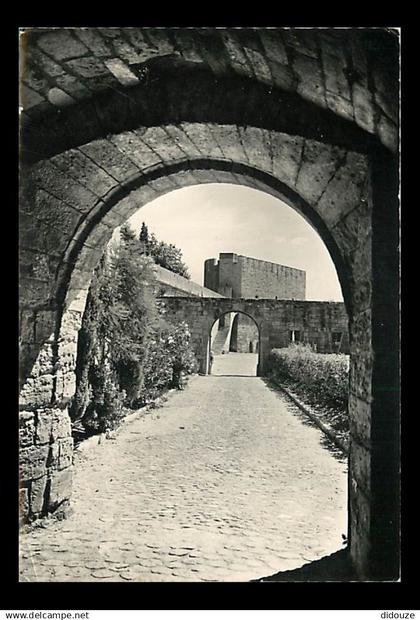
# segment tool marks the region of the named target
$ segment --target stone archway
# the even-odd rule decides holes
[[[21,448],[24,511],[34,514],[55,508],[69,497],[71,444],[66,405],[74,390],[75,339],[91,274],[112,231],[141,205],[169,190],[200,182],[239,182],[274,194],[298,210],[311,222],[327,245],[337,269],[350,320],[351,361],[350,406],[352,442],[349,479],[350,503],[350,553],[361,575],[396,575],[399,529],[395,516],[398,504],[398,413],[396,385],[398,370],[398,184],[395,154],[397,139],[395,101],[390,103],[393,80],[381,55],[358,34],[351,38],[353,73],[343,52],[349,40],[347,34],[331,37],[293,35],[285,45],[286,35],[275,33],[275,43],[263,33],[209,33],[211,39],[187,41],[190,35],[183,31],[175,47],[164,32],[151,42],[155,34],[134,29],[144,45],[141,52],[133,40],[124,49],[120,32],[36,33],[28,41],[28,67],[37,67],[49,80],[35,79],[33,71],[24,76],[22,127],[21,212]],[[137,63],[148,79],[130,87],[115,83],[102,68],[109,49],[124,64],[128,54],[137,54]],[[329,87],[316,81],[320,62]],[[392,395],[383,393],[382,385],[392,386]],[[61,93],[50,93],[52,80]],[[51,452],[51,441],[59,447]],[[349,88],[350,98],[342,95]]]
[[[211,334],[214,324],[221,319],[220,318],[229,314],[235,314],[235,318],[239,316],[245,316],[251,320],[255,326],[258,333],[258,340],[261,344],[258,348],[258,359],[256,367],[256,376],[261,376],[262,372],[262,361],[264,357],[264,349],[267,345],[267,338],[265,332],[265,325],[263,320],[256,319],[250,314],[238,309],[238,305],[232,304],[232,310],[225,311],[214,318],[208,330],[208,335],[206,343],[204,360],[205,358],[205,370],[206,374],[210,374],[210,361],[209,356],[211,348]]]

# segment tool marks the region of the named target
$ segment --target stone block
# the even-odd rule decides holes
[[[371,94],[366,87],[356,82],[352,87],[352,97],[354,112],[354,116],[356,121],[362,128],[371,133],[373,133],[375,129],[375,121],[374,119],[375,113]]]
[[[137,77],[130,69],[126,63],[119,58],[110,58],[112,59],[105,60],[104,63],[109,70],[118,80],[123,86],[131,86],[139,83],[139,79]]]
[[[368,308],[358,312],[356,311],[353,316],[350,325],[350,330],[352,345],[352,354],[357,356],[361,353],[369,351],[371,347],[372,319],[371,309]]]
[[[33,444],[35,436],[35,415],[33,412],[29,412],[21,411],[19,414],[19,444],[20,448],[24,448]]]
[[[50,274],[49,269],[48,256],[55,256],[59,257],[61,252],[66,248],[66,239],[59,231],[52,227],[46,222],[35,218],[27,213],[21,212],[19,215],[19,245],[22,250],[29,250],[33,253],[32,268],[30,274],[41,279],[46,276],[48,278]]]
[[[386,91],[382,92],[380,91],[376,91],[375,96],[375,102],[382,110],[389,119],[396,125],[398,124],[399,108],[399,102],[397,93],[394,93],[395,97]]]
[[[19,517],[20,521],[24,521],[27,517],[29,513],[29,487],[24,487],[19,489]]]
[[[91,95],[91,91],[83,84],[81,80],[74,76],[66,72],[64,75],[56,77],[55,79],[57,86],[69,96],[73,99],[80,101],[88,99]],[[49,94],[51,101],[51,90]]]
[[[56,441],[60,439],[66,439],[71,438],[71,422],[67,410],[55,410],[53,415],[52,430],[51,432],[53,441]]]
[[[39,478],[46,473],[47,464],[47,460],[49,452],[49,444],[41,446],[30,446],[20,450],[19,456],[20,470],[20,477],[22,481],[26,481]]]
[[[364,277],[372,278],[372,235],[371,233],[367,236],[365,236],[360,239],[360,243],[350,255],[351,274],[352,280],[356,283]]]
[[[371,437],[371,405],[358,398],[356,395],[351,392],[349,394],[349,402],[348,406],[349,410],[349,415],[350,433],[351,437],[356,439],[360,444],[366,447],[370,447]]]
[[[66,300],[67,306],[67,310],[77,313],[80,318],[79,324],[81,325],[81,320],[85,309],[88,290],[86,289],[72,289],[68,295]]]
[[[75,35],[86,47],[98,57],[109,57],[113,55],[113,51],[112,50],[104,39],[96,30],[89,28],[80,28],[75,31]]]
[[[63,68],[60,64],[53,60],[39,48],[32,47],[31,52],[31,59],[37,67],[37,68],[41,70],[43,74],[48,75],[55,78],[63,75],[65,72]]]
[[[370,499],[363,492],[354,478],[350,478],[350,520],[349,524],[350,528],[350,553],[353,562],[362,576],[367,573],[371,550],[371,539],[370,522],[371,518],[370,511]]]
[[[218,125],[211,128],[214,138],[223,154],[224,158],[240,163],[248,164],[249,162],[238,127],[231,125]]]
[[[20,95],[19,99],[20,105],[24,108],[22,109],[28,110],[33,107],[45,102],[45,98],[37,92],[31,88],[22,84],[20,87]]]
[[[19,396],[19,401],[22,409],[33,409],[46,406],[51,402],[53,391],[53,374],[45,374],[33,378],[31,377],[26,378],[25,382],[22,387]]]
[[[52,426],[52,422],[53,416],[51,411],[43,412],[39,410],[36,414],[35,441],[35,445],[41,445],[49,443],[50,441]]]
[[[86,272],[93,272],[98,265],[103,255],[104,246],[93,249],[85,245],[80,251],[77,258],[77,266],[78,270]],[[104,236],[104,241],[108,242],[112,236],[112,230],[108,230],[108,234]]]
[[[149,145],[145,143],[140,135],[135,131],[130,132],[126,132],[118,135],[112,136],[109,139],[119,150],[122,153],[141,170],[143,170],[162,163],[161,157],[151,149]]]
[[[48,509],[52,511],[58,507],[62,502],[69,499],[71,495],[72,485],[72,473],[73,475],[72,467],[58,471],[54,471],[50,479],[50,487],[48,501]]]
[[[345,156],[345,151],[337,147],[334,147],[311,140],[305,140],[302,156],[301,166],[296,181],[296,188],[300,195],[312,204],[316,203],[325,190]]]
[[[328,225],[333,226],[339,221],[348,213],[359,205],[364,193],[367,175],[367,156],[357,153],[347,152],[346,163],[339,168],[331,180],[318,202],[316,207],[321,216]]]
[[[257,33],[262,43],[264,49],[269,59],[287,66],[288,63],[288,59],[285,47],[279,29],[258,29]]]
[[[73,178],[53,165],[50,161],[43,161],[33,167],[33,172],[32,176],[37,185],[46,191],[55,195],[55,196],[82,213],[88,212],[96,203],[98,199],[96,195],[73,179]]]
[[[178,189],[178,187],[175,183],[174,177],[165,176],[161,176],[152,180],[148,182],[148,186],[152,187],[156,191],[159,196]]]
[[[269,133],[260,128],[248,127],[245,128],[239,127],[239,134],[241,138],[243,147],[245,150],[247,158],[251,165],[269,173],[272,173],[273,167],[271,153],[271,143]]]
[[[223,159],[224,157],[223,152],[219,146],[217,140],[217,125],[212,126],[204,124],[181,123],[180,126],[199,151],[206,154],[206,158]],[[212,130],[214,130],[214,136],[212,131]]]
[[[296,90],[297,82],[296,77],[288,65],[280,63],[273,59],[268,58],[267,62],[273,77],[273,81],[276,87],[284,91],[289,91],[291,92]]]
[[[144,56],[132,45],[126,40],[118,29],[101,28],[100,31],[105,41],[115,50],[115,54],[129,64],[139,63],[144,61]]]
[[[323,54],[323,65],[325,76],[326,90],[336,95],[349,101],[351,100],[351,92],[349,83],[345,75],[345,71],[347,68],[347,62],[341,52],[339,55],[332,55],[328,52]]]
[[[271,84],[273,83],[273,79],[270,68],[263,54],[257,50],[251,48],[245,45],[243,49],[255,74],[259,80],[265,83]]]
[[[282,29],[282,36],[286,44],[298,53],[317,60],[319,55],[318,52],[318,45],[316,35],[314,31],[303,29],[299,30],[293,29]]]
[[[352,288],[353,292],[352,305],[353,312],[356,313],[362,312],[371,307],[372,293],[372,280],[370,274],[364,276],[362,275],[356,279]]]
[[[72,465],[73,459],[73,453],[74,443],[72,437],[68,437],[60,440],[59,445],[59,449],[58,462],[57,466],[59,470],[63,470]]]
[[[175,52],[174,44],[171,39],[168,32],[164,29],[154,28],[145,28],[144,31],[146,37],[155,48],[157,53],[161,56],[167,54],[171,54]]]
[[[51,227],[60,231],[64,237],[71,235],[77,226],[80,218],[80,213],[68,205],[62,200],[58,199],[41,188],[36,188],[32,195],[33,199],[28,208],[36,217],[44,221]]]
[[[40,36],[37,40],[37,45],[50,56],[54,58],[58,61],[62,61],[71,58],[81,57],[86,55],[90,52],[87,47],[73,35],[71,29],[58,29],[53,32],[49,32]]]
[[[47,466],[49,473],[54,470],[58,469],[59,454],[60,450],[60,446],[58,442],[54,442],[56,443],[51,443],[49,447],[49,451],[47,461]]]
[[[161,127],[150,127],[141,133],[141,139],[149,148],[153,153],[157,153],[163,162],[172,163],[173,161],[185,159],[184,153],[167,132]]]
[[[91,281],[92,275],[91,270],[78,269],[76,266],[73,270],[71,278],[71,287],[75,289],[84,289],[89,287]],[[107,239],[109,240],[112,235],[112,232]]]
[[[35,516],[41,514],[44,508],[45,497],[45,493],[47,485],[48,478],[45,474],[45,476],[31,482],[30,489],[30,508],[31,514]]]
[[[124,151],[119,150],[113,143],[106,139],[101,139],[79,146],[80,150],[91,158],[95,162],[107,171],[109,175],[121,182],[139,172],[139,167],[125,155]]]
[[[351,101],[339,95],[326,91],[326,100],[328,108],[337,114],[351,121],[354,121],[354,110],[353,105]]]
[[[387,116],[382,115],[377,126],[377,130],[380,138],[385,146],[389,148],[391,151],[396,152],[398,148],[399,138],[399,133],[398,126],[393,122],[386,117]]]
[[[88,80],[93,78],[104,77],[108,78],[112,77],[104,63],[98,58],[90,56],[86,56],[84,57],[70,60],[66,62],[66,66],[69,68],[71,73],[74,73],[80,77],[88,81]],[[118,84],[117,80],[114,81]]]
[[[74,104],[76,99],[60,88],[54,87],[49,90],[48,95],[48,99],[51,103],[59,108],[64,108]]]
[[[71,149],[52,158],[51,161],[61,170],[71,176],[99,197],[105,195],[111,189],[117,185],[117,181],[89,158],[84,153],[77,149]]]
[[[42,347],[38,344],[22,342],[19,349],[20,359],[20,375],[23,379],[32,378],[33,381],[38,377],[44,374],[53,374],[52,351],[52,347],[51,343],[45,343]]]
[[[371,206],[367,198],[365,187],[359,206],[343,217],[332,229],[332,234],[341,250],[344,255],[350,256],[353,251],[363,243],[364,243],[371,233],[372,227],[371,214]]]
[[[137,28],[126,28],[124,32],[127,37],[137,52],[141,62],[145,62],[152,57],[159,54],[158,50],[147,40],[143,33]]]
[[[165,125],[165,130],[171,138],[184,153],[189,159],[193,159],[201,157],[202,155],[200,151],[183,130],[181,125],[168,124],[170,125]]]
[[[35,341],[35,321],[36,313],[32,310],[23,310],[20,312],[19,323],[19,342],[32,343]]]
[[[69,364],[67,372],[61,372],[57,374],[56,394],[57,402],[61,404],[61,406],[66,406],[74,395],[76,387],[76,380],[75,375],[73,370],[74,364]]]
[[[320,65],[318,61],[312,58],[296,52],[293,62],[293,68],[299,78],[299,82],[297,88],[297,92],[304,98],[314,102],[322,107],[326,107],[325,96],[325,90]]]
[[[371,352],[364,352],[356,355],[352,354],[350,361],[350,384],[352,393],[360,399],[367,403],[372,402],[372,375],[373,357]]]
[[[369,495],[371,488],[371,453],[368,448],[358,443],[356,438],[352,437],[350,448],[349,463],[349,468],[351,472],[351,476],[357,481],[358,486],[362,489],[365,494]]]
[[[234,70],[241,75],[253,78],[254,76],[254,72],[241,44],[232,32],[228,32],[223,30],[221,32],[221,37],[223,41],[227,55]]]
[[[271,132],[271,144],[273,167],[273,174],[281,181],[292,187],[294,186],[301,161],[304,139],[298,136],[289,136],[285,134],[280,134],[275,132]]]

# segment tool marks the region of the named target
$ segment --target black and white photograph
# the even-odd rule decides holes
[[[169,27],[20,26],[19,30],[19,583],[399,582],[401,578],[399,306],[400,302],[400,27]]]

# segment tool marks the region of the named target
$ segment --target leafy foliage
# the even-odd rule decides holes
[[[163,319],[158,329],[156,329],[150,340],[148,358],[144,368],[145,377],[138,404],[141,405],[151,401],[161,392],[168,387],[178,387],[179,373],[193,374],[199,370],[196,359],[191,348],[189,326],[185,323],[174,324]]]
[[[183,261],[181,251],[174,245],[159,241],[153,233],[149,235],[148,229],[145,223],[143,221],[139,237],[141,251],[147,255],[152,257],[155,263],[163,267],[188,279],[191,278],[187,267]]]
[[[342,354],[322,354],[314,352],[307,344],[294,344],[286,348],[271,350],[268,362],[270,375],[279,382],[288,381],[304,388],[306,393],[310,393],[319,402],[343,411],[347,411],[348,397],[349,356]]]
[[[129,225],[125,225],[121,230],[121,242],[106,253],[95,271],[90,289],[79,335],[76,369],[76,391],[70,413],[73,421],[80,421],[89,432],[103,432],[115,427],[123,414],[123,407],[137,407],[148,402],[161,392],[174,384],[174,376],[180,372],[196,372],[196,362],[191,348],[189,328],[186,324],[175,325],[168,320],[156,297],[156,283],[153,258],[139,252],[139,241]]]

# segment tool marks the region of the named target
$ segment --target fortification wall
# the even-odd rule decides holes
[[[246,315],[238,313],[236,317],[232,331],[232,349],[240,353],[257,352],[258,341],[259,339],[258,329],[254,321]]]
[[[269,262],[243,256],[238,256],[238,260],[240,267],[240,297],[253,297],[287,299],[305,300],[306,279],[306,275],[305,271]]]
[[[205,263],[205,286],[218,291],[227,296],[226,290],[232,289],[232,298],[268,298],[305,300],[306,290],[306,275],[305,271],[232,253],[219,253],[219,259],[208,259]]]
[[[160,296],[176,296],[187,297],[191,296],[204,297],[216,297],[221,298],[223,296],[216,292],[200,285],[186,278],[164,268],[158,265],[155,265],[155,270],[159,286],[159,292]]]

